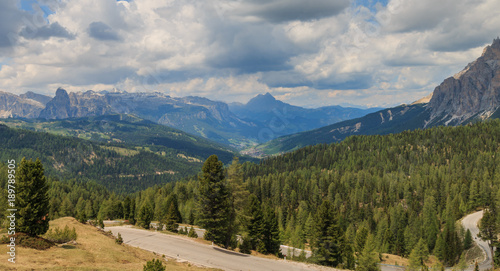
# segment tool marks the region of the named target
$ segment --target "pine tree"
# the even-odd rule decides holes
[[[423,261],[427,260],[429,252],[428,253],[428,248],[423,239],[421,238],[411,252],[409,257],[410,265],[410,270],[418,270],[425,266]]]
[[[466,234],[465,232],[464,243],[464,249],[466,250],[470,248],[471,248],[472,244],[472,236],[470,230],[471,229],[467,229]]]
[[[354,242],[354,246],[355,252],[356,254],[360,254],[363,250],[364,246],[366,242],[366,239],[369,233],[368,229],[364,226],[362,226],[357,230],[356,235]]]
[[[338,222],[335,218],[332,206],[329,201],[323,201],[318,210],[316,216],[315,235],[314,240],[312,245],[314,257],[319,264],[330,266],[337,266],[342,264],[342,249],[344,241],[343,235],[339,229]]]
[[[232,205],[230,192],[224,179],[223,163],[219,161],[216,155],[211,155],[205,162],[202,168],[202,172],[199,176],[198,215],[198,223],[206,229],[204,238],[225,247],[229,247],[233,236],[234,210]]]
[[[315,228],[314,222],[314,218],[312,212],[310,212],[306,221],[305,226],[305,235],[307,242],[311,243],[314,235],[314,226]]]
[[[198,238],[198,235],[195,230],[193,226],[191,226],[191,227],[187,235],[188,235],[188,237],[194,238]]]
[[[439,260],[444,261],[445,259],[445,255],[446,245],[442,233],[440,233],[437,238],[433,253]]]
[[[131,200],[129,196],[126,196],[123,202],[123,208],[124,218],[125,220],[129,220],[130,216],[131,202]]]
[[[246,185],[243,181],[243,173],[242,166],[239,162],[239,158],[234,156],[232,163],[228,168],[228,182],[230,187],[234,202],[234,206],[237,216],[241,216],[245,209],[248,204],[248,199],[250,195],[249,191],[246,189]]]
[[[355,270],[360,271],[380,271],[380,268],[378,264],[379,260],[378,254],[375,250],[375,242],[372,234],[369,234],[366,239],[366,242],[364,246],[363,250],[360,254],[357,259],[357,264]]]
[[[135,199],[131,199],[130,211],[129,216],[129,223],[133,225],[135,225],[137,220],[136,217],[136,203]]]
[[[154,213],[152,208],[148,203],[144,203],[139,211],[138,221],[137,221],[139,225],[140,226],[146,229],[148,229],[150,228],[150,224],[153,218]]]
[[[277,255],[280,253],[280,233],[279,229],[278,222],[275,212],[267,205],[264,209],[264,221],[263,238],[263,242],[265,246],[266,253]]]
[[[260,202],[256,196],[252,194],[249,199],[249,203],[247,207],[246,214],[248,220],[246,224],[248,235],[251,241],[251,245],[252,249],[256,249],[259,242],[263,240],[264,228],[264,219],[262,210]]]
[[[425,198],[423,210],[423,226],[424,228],[423,235],[428,246],[429,251],[432,251],[434,249],[439,231],[439,223],[437,219],[437,214],[435,206],[436,204],[433,196],[429,196]]]
[[[182,222],[182,218],[181,214],[179,210],[178,202],[178,198],[176,194],[170,194],[166,199],[163,206],[164,211],[167,211],[163,213],[166,215],[167,215],[169,209],[172,204],[174,205],[174,208],[173,208],[175,212],[174,214],[170,214],[174,217],[175,217],[175,222],[180,223]]]
[[[154,259],[152,260],[147,262],[145,266],[144,264],[143,271],[165,271],[165,267],[162,262],[158,259]]]
[[[171,202],[170,206],[167,212],[165,220],[165,226],[167,231],[176,232],[177,232],[178,226],[177,221],[178,217],[177,216],[177,211],[179,210],[176,210],[174,202]]]
[[[44,175],[44,170],[42,164],[38,158],[35,162],[23,158],[17,169],[16,180],[16,193],[15,207],[18,211],[17,214],[16,226],[18,231],[26,233],[33,236],[45,234],[49,227],[49,208],[48,187],[46,179]]]

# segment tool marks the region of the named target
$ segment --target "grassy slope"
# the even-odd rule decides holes
[[[7,249],[6,245],[0,246],[0,252],[3,256],[0,262],[0,270],[125,270],[142,270],[144,264],[149,260],[160,257],[150,252],[129,246],[116,244],[113,239],[105,235],[97,229],[89,225],[84,225],[78,222],[74,218],[64,217],[50,222],[50,227],[56,227],[63,228],[67,224],[70,228],[75,227],[78,236],[76,245],[60,245],[44,251],[40,251],[32,249],[16,247],[17,261],[13,264],[7,261]],[[177,263],[173,260],[169,260],[164,263],[167,270],[179,271],[192,270],[214,270],[209,269],[194,267],[187,264]]]

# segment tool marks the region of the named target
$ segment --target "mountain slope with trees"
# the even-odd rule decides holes
[[[196,161],[200,163],[211,155],[215,154],[225,163],[230,162],[237,153],[234,149],[207,139],[189,134],[180,130],[145,120],[133,115],[121,114],[108,115],[57,120],[27,119],[4,119],[0,121],[10,127],[20,128],[40,132],[47,132],[53,134],[76,137],[97,142],[112,144],[123,144],[131,146],[140,146],[145,147],[154,152],[159,153],[163,153],[173,159],[183,158],[187,160]]]
[[[180,179],[196,173],[201,166],[201,162],[189,160],[143,147],[130,145],[101,143],[70,137],[60,136],[44,133],[12,128],[0,124],[0,160],[5,161],[12,159],[19,161],[24,157],[31,159],[39,158],[43,164],[48,176],[57,177],[61,179],[76,179],[82,181],[94,180],[117,192],[133,192],[154,185]]]

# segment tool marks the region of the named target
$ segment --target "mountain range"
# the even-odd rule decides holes
[[[364,135],[398,133],[407,130],[422,129],[440,125],[455,126],[488,119],[500,118],[500,39],[496,38],[492,44],[484,49],[482,55],[476,60],[470,63],[460,72],[444,80],[440,85],[436,87],[431,95],[412,104],[385,109],[372,113],[360,118],[344,121],[309,131],[294,134],[278,138],[260,145],[247,151],[247,153],[256,156],[268,155],[290,151],[301,147],[323,143],[329,143],[338,142],[352,135]]]
[[[256,123],[261,129],[258,135],[260,142],[265,142],[275,137],[309,130],[339,122],[345,120],[361,117],[373,112],[380,110],[382,108],[374,108],[364,109],[336,106],[330,106],[311,109],[291,105],[275,99],[270,93],[257,95],[246,104],[236,103],[230,103],[229,108],[237,117],[247,122]]]
[[[30,92],[22,95],[0,92],[0,117],[7,118],[37,118],[50,120],[55,119],[65,119],[109,115],[114,114],[131,114],[137,117],[182,130],[182,131],[241,149],[257,143],[262,143],[277,137],[285,135],[317,128],[350,118],[363,116],[376,110],[372,109],[343,108],[339,106],[325,107],[314,109],[308,109],[290,105],[275,99],[271,94],[259,95],[251,100],[246,104],[228,104],[199,97],[190,96],[181,98],[171,97],[160,92],[148,93],[130,93],[122,91],[98,91],[74,92],[70,93],[59,87],[54,98]]]

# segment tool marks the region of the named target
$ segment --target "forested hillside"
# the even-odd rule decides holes
[[[433,254],[447,266],[457,264],[465,248],[465,234],[456,221],[466,214],[480,208],[490,208],[490,222],[500,226],[500,217],[497,212],[500,208],[500,158],[497,154],[500,148],[500,121],[495,120],[459,127],[440,127],[382,136],[352,136],[340,143],[308,147],[283,155],[264,160],[259,164],[234,162],[225,169],[225,182],[230,191],[233,211],[232,230],[242,235],[244,242],[240,246],[241,252],[251,248],[267,253],[278,253],[266,245],[274,240],[297,247],[312,248],[313,260],[321,264],[353,268],[355,258],[358,263],[379,261],[373,252],[388,253],[409,257]],[[70,215],[104,219],[125,218],[145,226],[149,218],[168,224],[182,222],[192,224],[199,224],[200,177],[192,177],[183,181],[154,187],[126,196],[114,196],[107,192],[98,192],[95,184],[80,184],[73,182],[51,182],[51,216]],[[494,226],[492,236],[496,234],[500,228]]]
[[[61,179],[76,179],[80,181],[93,180],[116,192],[127,193],[144,189],[155,184],[162,184],[195,174],[201,166],[201,161],[192,161],[182,158],[173,159],[171,154],[164,152],[152,150],[150,148],[127,145],[117,143],[113,144],[98,143],[76,138],[11,128],[0,124],[0,162],[14,159],[19,162],[24,157],[31,159],[40,158],[45,168],[47,176],[57,177]]]
[[[99,142],[116,144],[120,143],[137,146],[143,146],[152,151],[158,153],[162,153],[174,160],[181,158],[201,162],[211,155],[216,154],[220,159],[226,163],[230,162],[236,154],[234,150],[224,145],[196,136],[187,133],[180,130],[148,121],[133,115],[120,114],[75,118],[62,120],[20,119],[4,119],[0,121],[7,126],[54,134],[76,137]]]
[[[500,121],[490,121],[461,127],[441,127],[383,136],[353,136],[340,143],[307,147],[291,153],[264,160],[260,165],[244,163],[239,174],[238,166],[229,166],[228,182],[239,196],[235,198],[236,213],[240,212],[252,217],[249,207],[248,193],[255,194],[264,207],[270,207],[277,213],[281,242],[302,248],[307,242],[314,249],[321,245],[318,241],[318,223],[325,221],[339,228],[336,232],[340,245],[349,245],[358,256],[363,252],[366,238],[371,238],[375,251],[407,256],[416,248],[418,243],[424,243],[428,252],[435,255],[449,266],[457,263],[463,250],[463,234],[455,222],[465,214],[479,208],[494,204],[500,206],[500,158],[497,154],[500,147]],[[149,189],[138,195],[138,207],[144,201],[154,206],[155,214],[161,214],[161,199],[175,195],[183,221],[190,222],[196,216],[195,199],[198,181],[194,179],[187,182],[181,182],[158,189]],[[244,179],[243,188],[233,185],[240,178]],[[326,210],[332,213],[332,217],[322,218]],[[348,260],[343,253],[340,262]]]

